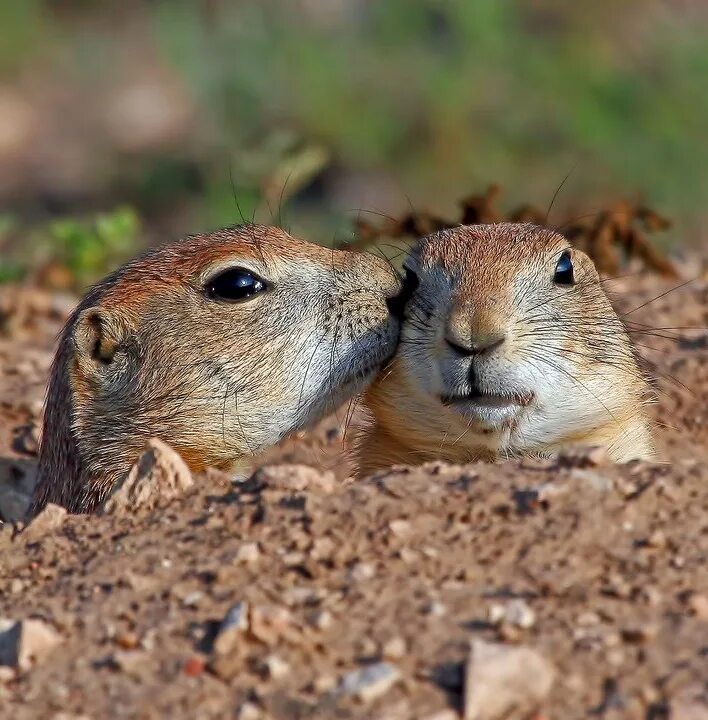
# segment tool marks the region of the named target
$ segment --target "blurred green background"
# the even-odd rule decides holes
[[[263,222],[280,222],[305,238],[325,243],[347,239],[360,210],[395,215],[412,208],[453,215],[459,198],[499,181],[509,204],[529,202],[545,209],[563,178],[570,172],[550,219],[591,212],[618,198],[640,198],[675,220],[669,243],[704,244],[703,224],[708,198],[708,3],[698,0],[242,0],[123,0],[0,0],[0,279],[31,277],[53,285],[82,286],[146,244],[253,217]]]

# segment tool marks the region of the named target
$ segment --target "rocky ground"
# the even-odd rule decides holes
[[[664,463],[611,466],[598,451],[573,452],[556,460],[393,469],[357,483],[348,480],[336,418],[276,451],[250,480],[237,484],[216,471],[193,479],[166,447],[155,445],[137,469],[123,499],[158,482],[173,494],[129,512],[119,500],[103,517],[67,516],[53,507],[22,532],[8,521],[0,527],[0,717],[64,720],[111,718],[375,718],[435,720],[516,717],[559,720],[590,717],[695,720],[708,718],[708,282],[698,279],[632,313],[638,347],[656,381],[658,440]],[[20,516],[33,482],[42,394],[54,340],[72,300],[27,289],[5,289],[0,297],[0,512],[6,521]],[[611,284],[619,309],[629,311],[672,287],[654,278],[633,276]]]

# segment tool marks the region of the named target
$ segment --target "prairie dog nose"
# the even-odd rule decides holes
[[[478,355],[490,352],[502,345],[506,339],[507,333],[503,323],[491,317],[476,317],[467,311],[466,313],[453,313],[448,320],[445,336],[446,343],[458,353],[467,356]]]
[[[446,342],[451,348],[460,354],[470,356],[479,355],[493,350],[503,344],[506,338],[506,333],[499,333],[491,335],[479,336],[460,342],[452,339],[446,335]]]

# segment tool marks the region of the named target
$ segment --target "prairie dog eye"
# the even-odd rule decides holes
[[[268,289],[267,283],[251,271],[243,268],[235,267],[222,271],[209,280],[204,287],[209,298],[234,303],[243,302]]]
[[[566,249],[557,262],[553,279],[556,284],[561,285],[571,285],[575,284],[574,269],[570,251]]]

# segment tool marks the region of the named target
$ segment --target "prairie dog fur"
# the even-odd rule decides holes
[[[247,457],[269,447],[294,430],[307,426],[361,391],[395,350],[400,325],[389,306],[401,287],[399,278],[385,262],[370,255],[331,250],[295,238],[275,227],[246,225],[193,236],[158,248],[125,265],[91,289],[70,318],[60,338],[48,388],[39,464],[39,479],[30,512],[34,514],[48,502],[64,505],[73,512],[92,512],[133,464],[149,437],[158,437],[173,446],[195,472],[209,465],[231,470]]]
[[[525,455],[552,455],[565,446],[578,443],[603,446],[614,461],[654,457],[650,425],[645,409],[648,386],[637,364],[630,338],[607,298],[592,260],[551,230],[527,224],[504,223],[460,227],[430,235],[418,241],[406,263],[408,295],[399,348],[390,367],[365,393],[365,401],[374,419],[360,440],[358,459],[361,475],[395,463],[414,464],[435,459],[459,462]]]

